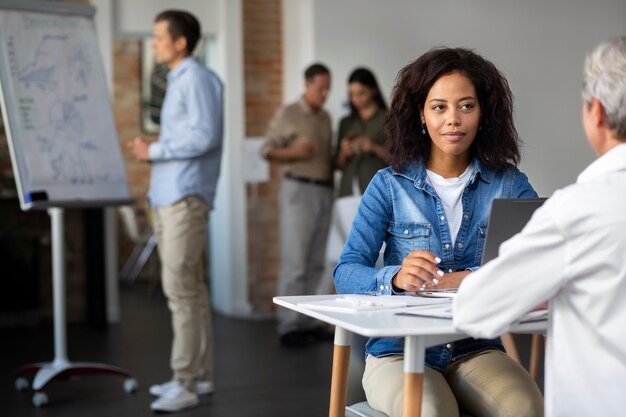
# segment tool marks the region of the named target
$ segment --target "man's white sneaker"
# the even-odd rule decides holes
[[[199,403],[198,396],[188,390],[175,380],[165,391],[164,391],[160,397],[151,404],[152,411],[169,412],[175,412],[195,406]]]
[[[213,382],[201,380],[196,382],[196,395],[203,395],[212,394],[214,391]],[[177,383],[177,381],[173,380],[162,384],[156,384],[149,387],[149,393],[154,396],[160,397],[168,388]]]
[[[205,395],[212,394],[214,391],[213,383],[210,381],[208,381],[201,380],[196,382],[196,394],[199,395]]]

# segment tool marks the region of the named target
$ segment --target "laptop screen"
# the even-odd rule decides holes
[[[482,259],[483,265],[498,256],[499,248],[501,244],[521,231],[532,216],[535,210],[542,205],[546,198],[533,198],[529,199],[494,199],[492,203],[487,229]]]

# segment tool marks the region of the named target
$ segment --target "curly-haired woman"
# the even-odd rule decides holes
[[[387,138],[390,142],[390,167],[379,171],[372,180],[363,197],[349,237],[334,274],[336,288],[339,293],[399,294],[416,291],[424,287],[457,288],[465,276],[480,266],[489,209],[494,198],[537,197],[526,176],[515,167],[520,158],[519,139],[513,122],[512,95],[506,80],[493,64],[470,50],[464,49],[437,48],[428,52],[401,70],[396,82],[386,125]],[[525,370],[506,355],[499,339],[466,339],[426,349],[422,417],[459,416],[460,411],[470,413],[477,417],[506,416],[543,416],[543,400],[539,389]],[[366,343],[366,366],[362,384],[370,405],[392,417],[401,417],[403,408],[403,339],[373,338]],[[386,243],[383,269],[374,267],[382,242]]]

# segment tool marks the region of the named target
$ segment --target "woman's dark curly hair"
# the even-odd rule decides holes
[[[434,48],[406,66],[398,73],[386,122],[386,134],[390,141],[390,164],[395,170],[399,170],[406,164],[421,158],[425,161],[429,159],[431,151],[431,142],[428,132],[422,135],[421,114],[427,96],[434,83],[442,76],[458,72],[468,77],[474,85],[481,110],[480,128],[470,148],[470,155],[491,169],[502,169],[509,163],[517,165],[520,159],[520,141],[513,120],[512,94],[507,81],[494,65],[469,49],[461,48]]]

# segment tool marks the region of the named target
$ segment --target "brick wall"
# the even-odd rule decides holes
[[[281,0],[243,0],[245,97],[246,137],[263,136],[271,119],[282,103],[282,55]],[[279,253],[278,194],[280,183],[277,165],[272,165],[270,170],[271,174],[271,181],[254,186],[247,185],[248,250],[249,258],[250,293],[255,297],[259,297],[262,307],[267,310],[274,309],[270,298],[275,296],[280,258]],[[254,284],[255,276],[258,284]]]
[[[140,163],[135,161],[131,151],[125,145],[136,136],[144,136],[153,141],[158,139],[158,135],[146,135],[141,128],[141,41],[136,39],[115,39],[112,44],[113,50],[113,108],[128,180],[132,198],[135,198],[135,210],[138,214],[139,229],[140,233],[148,222],[147,211],[147,195],[149,187],[150,171],[150,165],[146,163]],[[120,222],[119,239],[119,255],[120,265],[128,258],[133,246]],[[148,268],[144,268],[144,273],[150,272]]]
[[[158,135],[149,136],[142,132],[141,125],[141,41],[134,39],[117,39],[113,41],[114,113],[132,197],[137,200],[136,205],[139,209],[146,209],[146,198],[149,187],[150,165],[146,163],[140,163],[135,161],[130,150],[126,146],[129,141],[138,136],[146,136],[150,140],[158,140]]]

